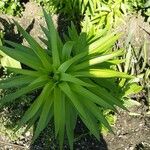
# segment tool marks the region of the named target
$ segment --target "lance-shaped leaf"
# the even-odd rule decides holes
[[[117,78],[115,77],[120,78],[130,78],[128,79],[134,78],[133,76],[129,75],[128,75],[125,73],[109,69],[90,69],[87,71],[83,71],[72,73],[75,77],[86,77],[101,78]]]
[[[45,101],[46,98],[47,100],[47,95],[49,95],[49,88],[50,90],[53,86],[52,82],[48,83],[44,86],[44,87],[41,93],[30,107],[25,113],[21,120],[20,120],[18,124],[18,128],[19,128],[23,125],[33,117],[34,117],[34,116],[39,110],[42,106]]]
[[[11,46],[19,51],[21,51],[25,53],[27,53],[31,56],[29,57],[30,59],[32,55],[32,59],[33,57],[38,60],[36,61],[39,63],[41,63],[40,59],[38,57],[31,48],[23,45],[19,44],[16,43],[11,41],[5,40],[5,42]]]
[[[62,60],[63,62],[69,59],[71,55],[71,53],[74,43],[73,41],[69,41],[65,43],[62,50]]]
[[[66,81],[74,83],[80,85],[88,87],[93,87],[93,85],[85,82],[71,75],[66,73],[62,73],[60,79],[62,81]]]
[[[30,83],[34,80],[36,80],[34,78],[30,76],[20,75],[21,76],[17,76],[9,78],[5,80],[1,80],[0,83],[0,87],[1,89],[5,89],[14,87],[18,87],[29,84]]]
[[[111,34],[99,39],[100,40],[97,40],[91,44],[89,46],[89,52],[90,54],[97,53],[101,53],[107,50],[112,46],[113,46],[116,41],[120,36],[121,35],[115,35],[113,34],[115,33]]]
[[[79,54],[68,60],[63,63],[62,62],[62,66],[61,64],[60,67],[58,69],[59,71],[66,72],[66,71],[71,65],[85,57],[87,54],[87,52],[83,52]]]
[[[17,91],[4,97],[0,100],[0,107],[1,107],[5,104],[9,102],[11,102],[16,99],[23,95],[28,93],[32,91],[40,88],[44,86],[47,81],[45,80],[40,82],[39,82],[30,86],[28,86],[24,87]]]
[[[69,143],[70,147],[71,150],[73,150],[73,145],[74,135],[74,131],[77,119],[77,113],[74,107],[74,105],[73,107],[69,99],[66,98],[66,102],[65,100],[66,104],[65,103],[66,110],[65,108],[66,114],[65,113],[66,121],[66,130]]]
[[[47,88],[44,94],[43,96],[42,94],[42,96],[44,100],[44,104],[43,104],[41,113],[40,118],[37,125],[33,139],[33,142],[36,138],[37,140],[37,138],[41,132],[42,131],[43,131],[47,124],[47,120],[50,120],[51,119],[53,115],[52,112],[50,115],[49,113],[50,111],[54,100],[52,99],[54,98],[53,95],[52,91],[54,86],[52,85],[54,84],[50,83]]]
[[[105,128],[108,128],[111,132],[112,130],[112,129],[108,122],[104,116],[102,112],[98,106],[85,98],[86,97],[82,97],[83,99],[82,100],[84,101],[82,101],[87,108],[89,110],[90,110],[93,115],[105,126],[107,127]]]
[[[7,67],[8,70],[16,74],[20,74],[29,76],[38,77],[42,75],[44,74],[41,72],[35,71],[24,69],[19,69],[15,68]]]
[[[118,98],[115,97],[111,95],[111,93],[107,91],[107,90],[100,86],[99,86],[93,82],[91,81],[93,80],[87,79],[86,78],[87,81],[95,86],[95,88],[89,87],[87,88],[94,93],[95,94],[96,94],[103,99],[109,103],[109,104],[118,106],[123,109],[128,110],[124,107],[123,102],[123,101]]]
[[[88,99],[94,103],[104,107],[105,108],[107,108],[115,110],[116,109],[112,106],[114,105],[111,105],[104,100],[106,99],[103,99],[90,91],[90,90],[85,89],[87,88],[83,88],[83,87],[78,85],[72,84],[71,87],[74,92],[76,92],[84,97]]]
[[[16,21],[14,21],[19,31],[20,31],[23,36],[27,41],[30,45],[35,54],[38,56],[42,63],[45,68],[49,70],[49,69],[53,69],[50,67],[52,67],[50,63],[47,59],[46,53],[45,52],[41,46],[35,41],[33,37],[28,34]]]
[[[95,122],[91,121],[93,120],[92,117],[94,116],[90,115],[91,114],[86,112],[89,110],[86,111],[82,104],[82,102],[81,104],[75,95],[71,90],[67,83],[64,82],[64,83],[59,84],[59,86],[61,89],[68,97],[71,101],[79,113],[82,117],[82,118],[86,124],[89,129],[91,129],[92,134],[94,134],[95,138],[96,136],[98,140],[99,136],[99,132],[98,134],[97,130],[98,132]]]
[[[97,58],[90,59],[84,62],[79,64],[72,67],[71,69],[75,71],[84,69],[91,66],[104,62],[113,58],[119,56],[123,55],[123,50],[117,50],[119,51],[112,52],[112,53],[100,56],[95,57]]]
[[[45,11],[44,9],[43,13],[44,11],[45,20],[47,24],[48,29],[50,33],[50,38],[48,35],[49,41],[51,44],[51,48],[53,59],[53,65],[57,68],[60,64],[59,50],[58,47],[58,35],[54,26],[52,19]]]
[[[30,67],[37,70],[39,68],[43,68],[40,63],[36,63],[39,61],[34,57],[30,57],[33,56],[25,52],[15,49],[6,47],[7,46],[0,46],[0,50],[1,50],[6,54],[11,57]]]

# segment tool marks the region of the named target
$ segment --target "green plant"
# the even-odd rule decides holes
[[[112,51],[112,47],[120,35],[110,34],[103,37],[101,34],[88,40],[85,33],[78,34],[74,26],[68,29],[69,35],[65,37],[66,42],[62,42],[53,24],[51,17],[44,11],[45,20],[47,24],[47,28],[41,27],[47,38],[41,40],[47,45],[47,49],[42,48],[16,21],[15,23],[19,30],[30,45],[30,47],[28,47],[8,41],[5,41],[14,48],[10,48],[5,46],[0,46],[0,49],[5,53],[29,67],[28,69],[6,68],[16,74],[18,75],[16,76],[0,82],[0,88],[5,89],[12,87],[19,87],[19,90],[14,93],[7,95],[0,100],[1,107],[7,103],[9,103],[16,99],[25,94],[39,89],[40,94],[34,101],[18,124],[18,128],[27,123],[29,128],[38,120],[37,126],[34,134],[33,141],[38,137],[41,132],[54,117],[55,131],[55,135],[59,142],[61,150],[63,146],[65,131],[69,142],[70,148],[73,149],[73,145],[74,129],[76,125],[77,117],[80,117],[83,122],[94,136],[99,140],[99,128],[98,122],[100,122],[111,131],[113,131],[103,114],[103,110],[110,109],[116,111],[115,105],[123,109],[127,109],[123,105],[123,101],[113,95],[102,86],[108,83],[106,82],[115,78],[132,78],[134,77],[124,73],[116,71],[110,66],[121,62],[119,59],[112,59],[123,54],[123,50]],[[103,84],[102,84],[98,81],[103,81]],[[112,83],[110,86],[114,86]]]
[[[150,79],[149,81],[150,74],[149,55],[148,57],[149,45],[150,44],[149,42],[146,38],[144,42],[144,43],[139,45],[138,47],[135,47],[133,44],[135,40],[134,37],[134,32],[132,32],[129,30],[130,31],[123,45],[125,48],[126,52],[122,57],[122,59],[125,59],[125,61],[122,65],[118,64],[118,67],[119,71],[134,75],[136,76],[136,78],[132,80],[129,81],[127,85],[126,84],[126,79],[122,79],[119,84],[122,87],[126,90],[123,95],[125,96],[137,93],[142,90],[143,90],[143,93],[146,93],[145,97],[147,101],[147,103],[150,107],[149,102],[149,85]],[[130,100],[130,97],[129,98]]]
[[[22,7],[19,0],[3,0],[1,1],[0,2],[0,12],[5,13],[11,15],[20,15],[20,14]]]
[[[86,18],[88,16],[90,21],[93,25],[94,26],[99,29],[103,28],[107,27],[106,28],[110,29],[115,26],[120,22],[118,21],[123,21],[122,17],[126,14],[127,9],[127,5],[125,4],[123,0],[95,0],[91,0],[89,3],[89,8],[88,6],[85,14]]]

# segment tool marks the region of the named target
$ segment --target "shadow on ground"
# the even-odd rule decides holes
[[[89,131],[88,130],[83,123],[79,120],[78,120],[75,131],[74,148],[76,150],[108,150],[106,141],[104,139],[102,135],[100,135],[100,140],[98,141],[94,136],[90,135]],[[54,126],[51,122],[51,124],[49,124],[47,128],[43,131],[37,140],[30,146],[30,150],[59,150],[59,146],[56,140],[55,139]],[[69,150],[69,147],[67,138],[65,138],[64,145],[64,150]]]
[[[8,18],[8,20],[1,17],[0,18],[0,23],[2,26],[2,27],[0,26],[0,28],[3,28],[4,35],[4,39],[7,40],[13,41],[14,42],[21,43],[23,42],[23,38],[20,33],[15,32],[15,25],[12,20],[11,22]],[[34,18],[31,23],[30,23],[26,29],[27,32],[30,33],[34,26],[35,20]]]

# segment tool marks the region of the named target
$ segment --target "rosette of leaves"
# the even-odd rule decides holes
[[[99,80],[114,78],[132,78],[132,76],[111,69],[110,66],[121,61],[115,58],[125,53],[121,50],[112,52],[112,46],[118,38],[118,35],[112,34],[102,37],[102,35],[88,39],[86,37],[85,33],[78,34],[74,27],[68,29],[68,36],[65,37],[65,42],[62,42],[55,28],[51,17],[44,11],[45,20],[48,28],[42,27],[42,29],[45,34],[47,39],[40,39],[46,44],[47,48],[44,48],[38,43],[16,22],[18,29],[29,44],[29,47],[9,41],[5,41],[13,47],[0,46],[0,49],[5,53],[28,67],[28,69],[6,68],[13,72],[16,76],[0,82],[0,88],[5,89],[15,87],[19,87],[19,89],[14,93],[7,95],[0,100],[1,107],[7,103],[10,103],[17,99],[19,101],[19,96],[29,93],[38,89],[41,91],[26,112],[18,124],[18,128],[19,128],[27,123],[27,129],[31,127],[34,123],[38,121],[34,134],[33,141],[35,140],[50,121],[54,120],[55,130],[55,136],[59,141],[60,149],[64,148],[63,147],[64,136],[67,136],[69,141],[70,149],[73,149],[74,130],[77,121],[77,117],[80,117],[83,122],[94,136],[99,139],[99,122],[100,122],[111,131],[112,131],[110,126],[103,114],[102,110],[108,109],[116,111],[116,106],[126,109],[123,105],[123,102],[119,99],[111,95],[99,82]]]

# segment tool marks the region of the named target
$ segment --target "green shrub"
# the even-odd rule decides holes
[[[1,0],[0,3],[0,11],[1,13],[5,13],[11,15],[20,15],[22,8],[22,7],[19,0]]]
[[[60,149],[62,149],[65,134],[66,132],[71,150],[73,147],[74,129],[76,125],[77,117],[80,117],[83,122],[94,136],[99,140],[99,121],[107,128],[112,131],[110,126],[103,114],[103,110],[108,109],[112,110],[116,112],[116,106],[126,109],[123,104],[123,101],[119,98],[112,95],[104,86],[110,83],[109,87],[114,87],[114,82],[108,82],[120,78],[126,78],[130,79],[134,77],[121,72],[115,71],[111,66],[122,61],[115,58],[124,54],[123,50],[112,51],[112,47],[120,35],[115,35],[114,33],[103,36],[100,34],[95,37],[88,39],[85,33],[78,34],[74,26],[68,29],[68,37],[66,34],[64,44],[61,40],[53,24],[51,17],[44,11],[45,20],[48,28],[42,27],[42,29],[45,34],[47,39],[40,39],[47,45],[47,49],[42,48],[17,22],[15,22],[20,32],[30,45],[29,47],[8,41],[5,42],[14,48],[10,48],[5,46],[0,46],[1,50],[8,55],[29,67],[28,69],[6,68],[18,76],[0,81],[0,88],[5,89],[13,87],[19,87],[19,90],[14,93],[7,95],[0,100],[1,107],[17,99],[22,95],[39,89],[39,96],[35,99],[18,124],[18,128],[19,128],[27,123],[29,129],[38,119],[38,123],[34,134],[33,141],[38,137],[41,132],[54,117],[55,131],[55,137],[59,139]]]

